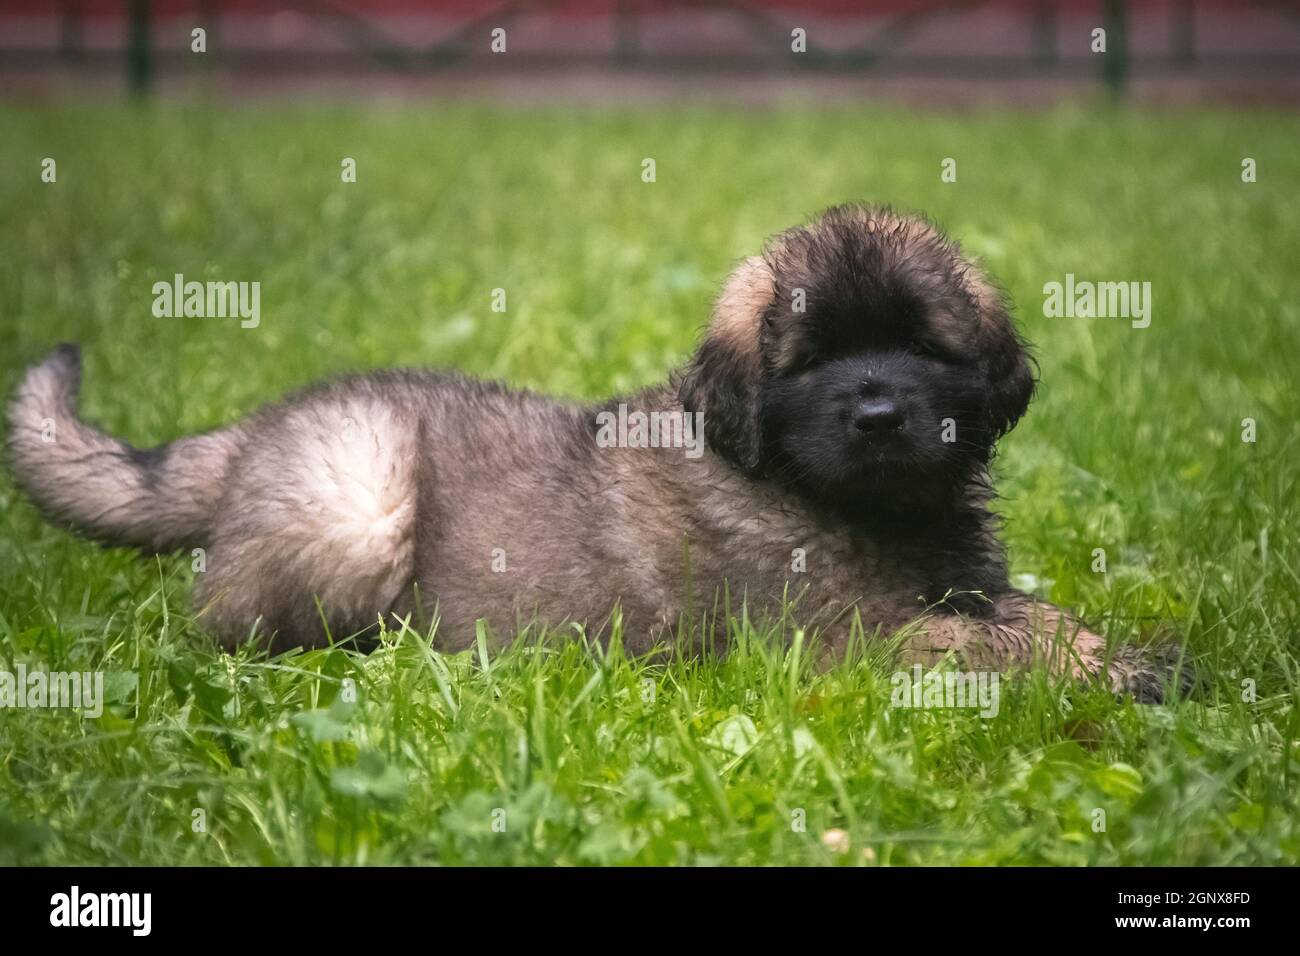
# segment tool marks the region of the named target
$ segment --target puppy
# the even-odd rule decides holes
[[[907,655],[927,664],[952,653],[968,667],[994,670],[1037,663],[1158,701],[1170,684],[1170,662],[1126,649],[1109,655],[1104,640],[1053,606],[1010,588],[987,469],[996,442],[1025,412],[1035,386],[1030,362],[1000,293],[934,226],[884,209],[843,206],[771,239],[762,255],[742,261],[721,290],[707,334],[687,367],[661,386],[585,408],[452,375],[413,371],[377,372],[312,388],[227,427],[140,451],[78,420],[79,352],[66,344],[27,372],[9,409],[9,451],[18,482],[48,517],[103,542],[159,552],[206,549],[196,595],[201,617],[227,648],[260,635],[276,651],[365,634],[384,621],[436,622],[439,643],[454,650],[471,644],[479,619],[501,636],[531,623],[607,634],[617,613],[625,645],[635,653],[681,640],[724,611],[761,620],[787,610],[833,654],[843,650],[857,621],[867,636],[904,632]],[[645,420],[681,423],[668,441],[646,440]]]

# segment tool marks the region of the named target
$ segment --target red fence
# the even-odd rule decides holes
[[[1209,75],[1245,78],[1300,76],[1300,2],[1195,2],[1188,0],[1017,0],[950,2],[819,0],[454,0],[298,0],[278,3],[253,0],[8,0],[0,8],[0,72],[57,73],[73,77],[125,74],[136,89],[145,90],[155,78],[218,70],[246,77],[372,73],[430,74],[575,69],[704,74],[859,74],[956,78],[1037,77],[1103,80],[1118,89],[1132,76]],[[1106,30],[1107,56],[1096,57],[1094,29]],[[195,57],[194,30],[203,30],[204,58]],[[494,30],[504,30],[505,51],[493,47]]]

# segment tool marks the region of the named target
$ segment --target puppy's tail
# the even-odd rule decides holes
[[[51,521],[70,524],[82,534],[110,545],[129,545],[160,553],[208,543],[211,520],[224,486],[224,476],[242,441],[240,426],[182,439],[150,450],[138,450],[82,422],[76,414],[80,377],[80,351],[75,345],[63,344],[27,371],[8,409],[8,449],[12,469],[21,487]]]

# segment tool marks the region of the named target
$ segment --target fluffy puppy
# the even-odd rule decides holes
[[[867,636],[905,632],[908,655],[927,664],[953,652],[967,667],[1004,668],[1038,663],[1157,700],[1169,685],[1169,663],[1127,649],[1108,654],[1105,641],[1057,608],[1011,588],[994,517],[987,468],[996,442],[1025,412],[1035,385],[1029,359],[1000,294],[935,226],[882,209],[842,206],[771,239],[761,256],[743,260],[725,284],[704,339],[687,367],[662,386],[585,408],[456,376],[415,371],[379,372],[314,387],[227,427],[142,452],[83,423],[75,415],[80,362],[75,347],[62,346],[27,373],[10,408],[9,448],[17,480],[48,516],[100,541],[159,551],[205,548],[206,566],[195,588],[201,617],[227,647],[260,634],[277,650],[360,634],[411,615],[453,650],[471,643],[478,619],[502,636],[532,622],[558,628],[575,623],[605,635],[616,607],[625,643],[634,653],[683,639],[725,606],[762,619],[793,599],[795,620],[819,635],[830,653],[843,649],[856,619]],[[637,414],[681,423],[672,440],[646,441]]]

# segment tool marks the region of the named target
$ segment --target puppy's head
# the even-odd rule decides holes
[[[1023,415],[1035,386],[1029,360],[1000,293],[937,229],[923,221],[879,209],[842,205],[769,241],[762,256],[747,259],[731,274],[717,303],[708,333],[681,381],[679,396],[686,410],[703,412],[707,445],[746,473],[780,475],[810,492],[837,498],[956,479],[988,460],[994,444]]]

